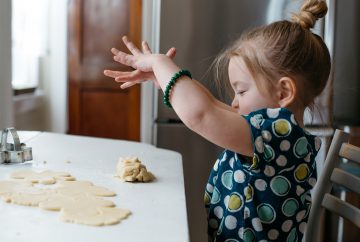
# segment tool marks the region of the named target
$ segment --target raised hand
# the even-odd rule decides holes
[[[159,87],[159,85],[156,79],[152,70],[153,59],[155,55],[151,51],[146,41],[142,41],[142,51],[140,51],[125,35],[122,39],[124,43],[131,53],[130,55],[126,53],[118,50],[116,48],[112,48],[111,51],[114,55],[114,60],[122,64],[133,67],[136,70],[128,72],[121,71],[105,70],[104,73],[107,76],[114,78],[116,82],[124,82],[120,87],[124,89],[139,83],[150,80],[153,81],[156,86]],[[166,55],[173,59],[176,53],[175,48],[170,48],[166,54]]]

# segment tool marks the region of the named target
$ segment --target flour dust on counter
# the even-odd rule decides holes
[[[131,214],[130,210],[115,207],[115,204],[111,201],[102,198],[116,196],[116,193],[104,187],[96,186],[89,181],[77,181],[75,177],[66,172],[53,171],[49,170],[41,172],[37,172],[30,170],[18,170],[10,173],[9,177],[13,179],[0,181],[0,196],[5,202],[20,205],[38,207],[45,210],[60,212],[60,221],[75,223],[94,226],[100,226],[116,224],[125,219]]]

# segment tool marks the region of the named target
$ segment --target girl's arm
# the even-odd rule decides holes
[[[253,152],[250,129],[246,120],[227,106],[219,101],[202,85],[198,82],[186,76],[181,76],[171,90],[170,101],[175,111],[184,124],[192,130],[218,146],[228,149],[247,156],[252,156]],[[125,37],[124,42],[133,55],[129,55],[123,52],[119,52],[114,59],[121,63],[132,67],[143,72],[153,72],[163,92],[171,79],[180,69],[168,56],[159,54],[143,54],[130,42]],[[126,82],[126,76],[122,76],[116,80]]]

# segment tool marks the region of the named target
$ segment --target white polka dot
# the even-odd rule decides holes
[[[275,172],[275,170],[272,166],[266,165],[264,171],[265,175],[269,177],[270,177],[274,176]]]
[[[230,215],[228,215],[225,219],[225,227],[230,230],[232,230],[236,228],[237,224],[237,220],[234,216]]]
[[[245,180],[246,176],[244,172],[240,170],[236,170],[234,173],[234,178],[235,182],[239,183],[243,183]]]
[[[253,218],[251,222],[252,222],[253,228],[256,230],[254,231],[261,232],[263,229],[262,224],[260,219],[258,218]]]
[[[227,153],[225,151],[221,160],[221,162],[225,161],[227,158]]]
[[[301,222],[303,223],[300,223],[299,227],[299,231],[304,234],[306,229],[307,223],[305,222]]]
[[[274,118],[278,117],[280,110],[280,108],[272,109],[268,108],[270,109],[267,109],[267,114],[269,118]]]
[[[280,146],[280,150],[283,151],[287,151],[289,150],[291,145],[289,141],[287,140],[283,140],[282,142],[281,140]]]
[[[229,164],[232,169],[233,169],[235,159],[233,157],[229,160]]]
[[[266,240],[261,240],[258,242],[269,242]]]
[[[267,185],[266,181],[265,181],[262,179],[257,179],[255,182],[255,187],[260,191],[265,191],[267,187]]]
[[[301,211],[297,213],[296,218],[297,222],[300,222],[304,217],[306,213],[306,210],[301,210]]]
[[[277,165],[282,166],[286,166],[287,162],[287,158],[285,156],[281,155],[279,155],[279,156],[276,160]]]
[[[250,120],[251,125],[258,129],[260,129],[260,126],[258,121],[255,117],[251,117]]]
[[[230,197],[228,194],[226,197],[225,195],[224,202],[225,207],[228,207],[228,204]]]
[[[244,210],[244,219],[246,219],[250,217],[250,211],[248,207],[245,207]]]
[[[238,235],[240,239],[243,239],[243,235],[244,229],[245,228],[241,227],[238,232]]]
[[[308,179],[310,180],[308,181],[311,186],[314,187],[315,186],[317,181],[316,180],[316,179],[312,177]]]
[[[210,219],[209,222],[209,226],[214,229],[217,229],[218,227],[218,223],[216,219]]]
[[[291,122],[295,125],[297,125],[297,123],[295,119],[294,115],[293,113],[290,117]]]
[[[206,190],[211,193],[213,192],[214,187],[212,185],[208,183],[206,187]]]
[[[297,185],[296,190],[296,194],[299,196],[304,193],[305,190],[301,187],[302,186]]]
[[[217,218],[222,219],[223,215],[223,208],[219,206],[216,206],[214,209],[214,213]]]
[[[271,133],[269,131],[265,130],[264,129],[261,133],[264,141],[269,142],[271,141],[272,137]]]
[[[220,159],[217,159],[213,167],[214,171],[217,171],[218,170],[219,160]]]
[[[293,225],[293,221],[291,220],[286,220],[282,225],[281,229],[283,230],[281,231],[287,232],[291,230],[289,229],[291,229]]]
[[[304,161],[309,162],[310,162],[311,154],[312,153],[308,153],[304,159]]]
[[[268,236],[270,240],[275,240],[278,238],[279,234],[279,233],[276,229],[272,229],[268,232]]]
[[[264,145],[263,140],[261,136],[258,136],[255,140],[255,145],[256,149],[259,153],[263,153],[264,151]]]

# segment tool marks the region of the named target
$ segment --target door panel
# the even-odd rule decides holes
[[[118,84],[111,79],[103,75],[103,69],[110,69],[128,71],[132,69],[121,65],[113,61],[110,48],[115,47],[128,53],[120,38],[127,34],[139,47],[141,28],[141,0],[70,0],[68,21],[69,27],[68,63],[69,77],[69,133],[81,135],[132,140],[138,141],[140,136],[140,86],[135,86],[126,90],[120,89]]]

